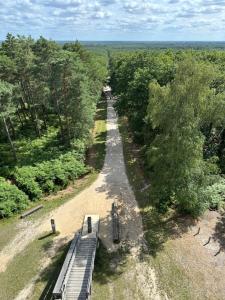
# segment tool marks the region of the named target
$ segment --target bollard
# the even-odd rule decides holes
[[[91,233],[92,232],[92,228],[91,217],[88,217],[87,219],[88,229],[88,233]]]
[[[51,219],[51,221],[52,233],[55,234],[56,233],[56,229],[55,220],[53,219]]]

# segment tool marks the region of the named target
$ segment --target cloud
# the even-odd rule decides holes
[[[153,13],[162,13],[166,12],[166,10],[164,6],[156,4],[157,3],[150,3],[149,1],[143,0],[145,1],[126,1],[123,5],[124,10],[129,13],[134,14],[145,14],[150,12]]]
[[[61,8],[68,7],[72,7],[70,6],[76,7],[82,5],[83,0],[41,0],[43,1],[37,0],[31,0],[32,2],[33,3],[38,4],[43,6],[52,7],[57,7]],[[24,0],[20,0],[22,1]]]
[[[130,34],[130,39],[137,33],[143,32],[147,39],[148,33],[151,37],[153,32],[157,34],[161,32],[163,35],[167,31],[175,35],[180,32],[186,32],[192,34],[193,30],[198,31],[201,38],[206,29],[211,31],[213,36],[214,32],[213,28],[221,29],[221,37],[223,33],[225,9],[225,0],[123,0],[125,1],[117,0],[3,0],[0,7],[0,24],[2,37],[9,31],[22,34],[31,34],[35,36],[40,34],[50,36],[54,38],[61,39],[65,36],[71,36],[75,32],[82,37],[90,33],[92,39],[101,34],[103,31],[108,32],[109,36],[114,32],[116,36],[122,32],[126,32]]]

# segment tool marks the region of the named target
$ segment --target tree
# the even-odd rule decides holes
[[[182,211],[197,215],[207,206],[202,193],[209,183],[209,173],[207,169],[207,163],[203,158],[204,135],[201,131],[202,125],[213,121],[212,112],[219,107],[224,109],[224,102],[220,94],[216,94],[214,89],[210,89],[210,85],[214,77],[214,70],[209,66],[203,63],[198,63],[190,57],[179,63],[174,81],[166,86],[161,87],[158,83],[154,82],[150,84],[150,95],[147,118],[154,128],[158,133],[149,148],[148,153],[148,158],[149,164],[152,169],[152,193],[155,200],[161,208],[166,208],[168,204],[172,202]]]
[[[0,81],[0,116],[2,120],[6,133],[13,155],[15,162],[17,159],[16,150],[11,137],[9,129],[7,123],[7,119],[9,118],[10,114],[14,113],[15,109],[12,102],[13,85],[3,81]]]

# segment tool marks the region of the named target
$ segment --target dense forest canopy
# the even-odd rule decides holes
[[[76,179],[87,171],[84,161],[86,148],[91,144],[91,134],[97,102],[101,95],[102,87],[107,76],[107,59],[106,55],[91,53],[84,49],[78,42],[65,44],[61,46],[55,42],[49,41],[42,37],[35,41],[29,37],[8,35],[2,43],[0,49],[0,177],[0,217],[8,216],[26,207],[29,200],[36,200],[45,195],[67,186],[70,181]]]
[[[109,62],[111,74],[111,83],[114,91],[118,97],[116,107],[119,114],[127,117],[135,142],[142,145],[143,156],[151,184],[151,190],[150,197],[161,211],[165,211],[171,206],[181,211],[196,216],[203,212],[207,207],[217,208],[225,198],[225,182],[224,178],[225,168],[225,63],[225,52],[217,50],[187,50],[183,51],[177,50],[154,51],[110,52]]]

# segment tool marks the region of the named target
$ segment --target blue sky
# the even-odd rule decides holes
[[[41,35],[47,38],[51,38],[57,40],[99,40],[152,41],[200,40],[214,41],[225,40],[225,0],[127,0],[123,1],[115,0],[100,0],[96,1],[88,0],[0,0],[0,39],[4,39],[8,31],[14,34],[32,35],[35,39]]]

